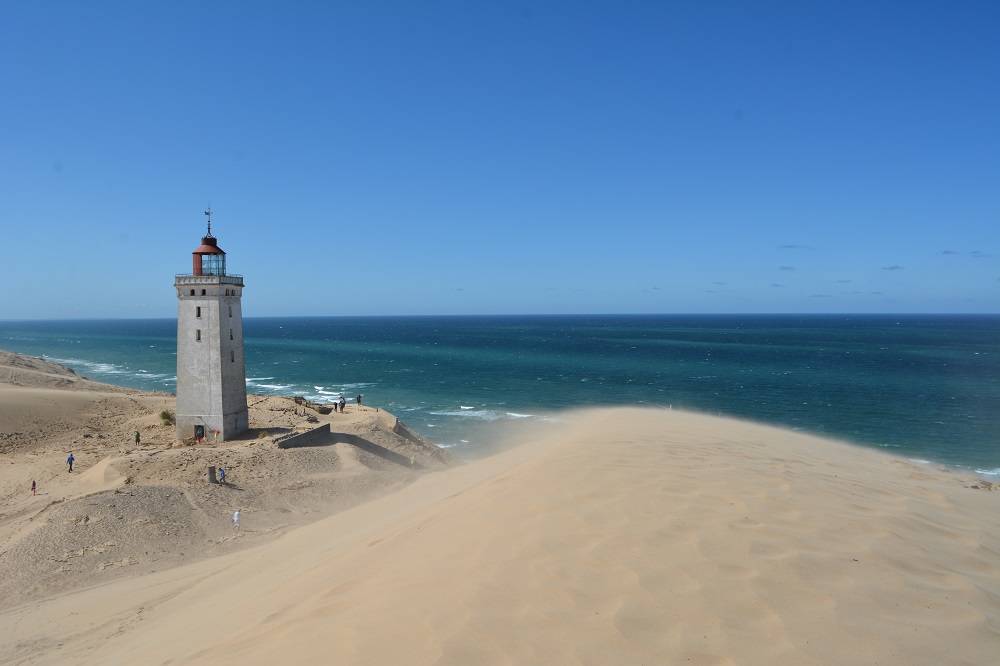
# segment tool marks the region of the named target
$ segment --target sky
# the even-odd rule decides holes
[[[188,271],[209,204],[230,271],[245,275],[244,312],[247,316],[545,313],[1000,312],[1000,4],[989,2],[400,2],[182,2],[1,2],[0,18],[0,319],[171,317],[177,312],[173,276]]]

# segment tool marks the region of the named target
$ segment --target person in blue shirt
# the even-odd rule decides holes
[[[219,470],[219,483],[221,484],[225,484],[226,482],[226,473],[224,468],[220,467]]]
[[[66,461],[68,465],[68,471],[71,473],[73,470],[73,466],[75,459],[75,458],[72,452],[70,452]]]

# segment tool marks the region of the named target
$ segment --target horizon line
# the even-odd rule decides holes
[[[263,319],[350,318],[354,319],[367,318],[375,319],[406,318],[478,318],[501,317],[536,317],[540,318],[569,317],[690,317],[694,316],[709,317],[761,316],[784,317],[850,316],[887,317],[993,317],[1000,316],[1000,312],[852,312],[848,311],[836,312],[769,312],[623,312],[533,313],[486,313],[382,314],[263,315],[247,316],[244,320]],[[16,323],[110,321],[153,321],[176,320],[176,316],[163,316],[161,317],[79,317],[0,319],[0,324]]]

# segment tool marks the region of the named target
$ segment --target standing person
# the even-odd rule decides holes
[[[219,483],[221,484],[225,484],[226,482],[226,473],[224,468],[220,466],[219,471]]]
[[[240,516],[241,514],[240,509],[236,509],[232,515],[232,522],[234,530],[238,532],[240,528]]]
[[[341,394],[339,402],[339,408],[341,413],[343,413],[346,404],[346,400]]]
[[[33,480],[31,486],[31,491],[33,496],[35,496],[37,487],[36,482],[37,481]]]
[[[362,402],[362,395],[360,394],[359,393],[356,397],[356,402],[359,407],[361,406]]]
[[[140,443],[140,439],[141,439],[139,431],[135,431],[134,436],[134,440],[137,447]]]
[[[73,465],[75,461],[75,458],[72,452],[70,452],[66,461],[68,465],[68,473],[72,473],[73,469]]]

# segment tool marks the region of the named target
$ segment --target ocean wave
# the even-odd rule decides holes
[[[305,394],[303,397],[312,402],[323,404],[333,404],[339,401],[336,396],[323,395],[315,394]]]
[[[259,381],[273,380],[276,378],[274,377],[249,377],[245,380],[247,383]]]
[[[461,405],[459,406],[461,410],[473,410],[476,408],[472,406],[467,406]]]
[[[132,369],[127,366],[104,362],[98,362],[77,358],[64,358],[48,356],[44,359],[73,368],[86,376],[96,377],[128,386],[133,384],[126,380],[117,380],[113,377],[130,377],[134,379],[157,384],[172,384],[176,382],[176,376],[165,373],[151,372],[145,369]],[[148,384],[146,388],[152,388]]]
[[[976,469],[975,472],[982,475],[989,476],[1000,476],[1000,468],[994,468],[992,469]]]
[[[487,421],[494,421],[502,418],[502,415],[498,412],[491,410],[455,410],[453,411],[433,411],[428,413],[438,416],[444,416],[468,418],[477,419]]]
[[[82,359],[68,358],[46,357],[45,360],[65,365],[81,367],[92,373],[99,374],[130,374],[129,370],[123,367],[111,363],[93,362]]]
[[[535,415],[512,412],[502,412],[486,409],[469,409],[461,405],[459,410],[450,410],[432,411],[428,413],[437,416],[455,417],[469,419],[474,419],[486,421],[494,421],[504,419],[520,419],[533,417]]]
[[[257,388],[261,388],[273,391],[282,391],[294,388],[294,385],[288,384],[254,384]]]

